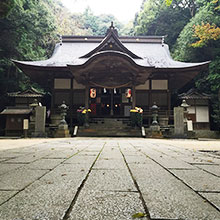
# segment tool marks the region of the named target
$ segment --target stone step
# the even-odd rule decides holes
[[[77,136],[82,137],[119,137],[141,137],[141,129],[139,128],[130,128],[132,127],[122,129],[114,128],[108,129],[110,128],[104,128],[106,129],[100,128],[95,128],[91,127],[87,128],[79,127],[79,129],[77,135]]]
[[[130,119],[118,118],[91,118],[89,128],[81,127],[80,126],[78,131],[77,136],[88,136],[96,137],[94,136],[101,137],[141,137],[141,129],[139,128],[132,128],[130,125]]]

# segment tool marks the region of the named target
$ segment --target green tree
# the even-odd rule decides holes
[[[15,5],[15,0],[1,0],[0,5],[0,18],[3,18],[7,16],[11,11]]]
[[[174,4],[168,8],[163,0],[149,0],[145,2],[142,11],[138,14],[137,21],[135,27],[135,31],[136,35],[167,35],[166,42],[172,47],[175,43],[178,36],[181,31],[190,19],[191,15],[189,8],[185,7],[182,7],[178,4]]]
[[[105,35],[107,30],[109,27],[112,21],[113,21],[115,27],[116,27],[120,34],[122,33],[121,31],[123,28],[123,24],[118,21],[113,15],[108,15],[104,14],[99,16],[94,15],[91,9],[88,6],[88,9],[87,7],[82,15],[83,25],[86,30],[92,35]]]
[[[199,47],[193,47],[192,45],[199,40],[197,35],[195,35],[195,27],[205,24],[214,24],[219,27],[220,23],[220,19],[218,10],[216,10],[216,5],[210,2],[205,4],[200,8],[196,14],[184,28],[180,34],[178,38],[175,46],[175,50],[173,54],[176,59],[184,61],[197,62],[210,60],[212,61],[209,67],[209,72],[204,73],[195,81],[195,85],[202,91],[206,91],[212,95],[212,102],[213,112],[212,116],[217,125],[220,125],[220,92],[220,70],[219,66],[220,62],[220,38],[213,39],[209,38],[204,44]]]
[[[30,83],[29,79],[16,68],[12,63],[11,59],[23,60],[35,60],[47,58],[51,54],[51,50],[53,47],[53,41],[55,38],[55,32],[56,28],[54,24],[54,18],[51,10],[52,0],[14,0],[14,6],[9,14],[3,18],[0,19],[0,84],[0,90],[1,100],[3,100],[5,96],[4,95],[8,92],[27,87]]]

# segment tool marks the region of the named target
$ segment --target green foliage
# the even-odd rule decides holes
[[[7,17],[8,13],[9,15],[11,11],[15,5],[15,0],[1,0],[0,3],[0,18],[1,18]]]
[[[183,29],[178,38],[175,47],[174,56],[177,60],[186,61],[202,61],[212,59],[215,57],[216,51],[218,54],[218,47],[216,47],[217,42],[212,42],[212,45],[200,48],[194,48],[191,46],[197,39],[194,33],[194,26],[197,25],[208,22],[213,23],[219,22],[214,13],[211,9],[210,11],[208,6],[207,7],[201,8],[198,12]]]
[[[105,15],[95,16],[89,7],[88,8],[87,7],[82,15],[82,19],[84,26],[85,29],[92,35],[105,35],[111,23],[112,20],[113,22],[115,27],[119,30],[119,34],[123,34],[122,33],[121,31],[123,26],[113,15]]]
[[[199,40],[194,33],[194,25],[200,25],[209,23],[220,27],[220,19],[218,10],[216,10],[216,6],[211,1],[205,3],[200,1],[201,7],[196,14],[183,29],[178,38],[175,46],[175,50],[173,54],[177,60],[194,62],[198,62],[210,60],[212,61],[209,67],[209,72],[200,75],[200,76],[195,83],[197,87],[202,92],[210,93],[212,96],[212,106],[213,112],[212,116],[216,124],[220,124],[220,102],[219,98],[220,84],[220,40],[210,39],[206,42],[203,46],[194,48],[192,44]]]
[[[163,4],[163,0],[148,0],[148,2],[147,0],[143,6],[143,8],[138,15],[137,20],[137,24],[135,28],[135,30],[137,34],[141,34],[143,35],[147,34],[149,26],[150,23],[153,22],[162,9],[163,8],[166,6]]]
[[[165,0],[167,6],[170,6],[172,4],[172,0]]]
[[[173,5],[169,7],[166,6],[163,0],[158,0],[156,1],[150,0],[145,3],[145,4],[142,10],[139,14],[137,19],[137,23],[135,26],[136,35],[167,35],[166,40],[166,41],[170,46],[174,45],[177,38],[179,34],[191,17],[190,12],[187,8],[180,7],[177,5]]]
[[[52,1],[48,0],[15,0],[13,7],[6,17],[0,19],[0,89],[0,93],[1,97],[5,96],[6,92],[15,91],[19,89],[24,89],[30,86],[30,82],[29,78],[19,71],[14,65],[11,59],[22,60],[35,60],[44,59],[50,56],[53,45],[53,39],[55,39],[55,32],[54,17],[52,13],[51,8]]]

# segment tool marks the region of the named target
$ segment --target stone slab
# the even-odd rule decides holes
[[[156,162],[169,169],[196,169],[196,167],[194,167],[191,165],[181,160],[176,159],[175,157],[169,156],[163,153],[150,151],[146,150],[144,150],[144,152],[147,156],[156,161]]]
[[[37,137],[43,137],[45,132],[45,128],[46,114],[46,107],[44,106],[37,106],[35,109],[35,134],[33,134]]]
[[[82,163],[80,164],[61,164],[54,169],[55,173],[56,172],[60,175],[64,175],[64,176],[69,172],[80,172],[78,173],[86,171],[89,172],[90,167],[91,169],[92,163],[88,164],[90,163]]]
[[[139,157],[131,155],[125,156],[127,164],[128,163],[139,163],[137,164],[142,163],[144,164],[145,163],[147,159],[145,155],[144,157],[143,153],[142,156],[137,156]]]
[[[0,175],[5,174],[3,173],[7,173],[20,167],[24,166],[24,164],[7,164],[1,163],[0,168]]]
[[[210,191],[208,192],[215,191],[220,191],[220,178],[206,172],[198,169],[199,170],[171,170],[172,173],[179,178],[196,191]]]
[[[180,158],[184,161],[192,164],[213,164],[220,165],[220,159],[209,156],[205,156],[200,154],[194,154],[191,156],[187,156]]]
[[[6,151],[1,152],[0,150],[0,158],[3,159],[20,157],[21,156],[31,154],[29,153],[14,152]]]
[[[152,219],[179,219],[190,220],[194,219],[203,220],[211,220],[220,218],[220,213],[196,193],[179,180],[177,179],[170,173],[157,164],[148,159],[148,164],[129,164],[129,166],[133,175],[136,180],[144,199],[150,213]]]
[[[198,193],[200,194],[204,197],[211,203],[220,210],[220,192],[218,193]]]
[[[18,191],[0,191],[0,206],[2,204],[15,195]]]
[[[96,158],[96,156],[80,156],[76,155],[66,160],[64,163],[75,163],[73,164],[78,163],[89,163],[89,164],[94,162]]]
[[[24,166],[24,167],[28,169],[41,170],[50,170],[62,163],[65,160],[63,159],[40,159],[36,161],[34,161],[34,162]]]
[[[183,136],[184,134],[184,115],[183,108],[181,107],[174,107],[174,134],[177,136]]]
[[[126,157],[127,162],[130,163],[145,163],[146,159],[149,158],[153,159],[154,160],[163,166],[167,168],[176,169],[196,169],[196,167],[194,167],[191,165],[181,160],[176,159],[176,158],[165,154],[161,152],[155,150],[150,147],[148,148],[141,149],[139,153],[135,156],[126,156],[129,154],[124,154],[124,150],[123,153]],[[142,151],[145,155],[145,156],[141,153]],[[140,155],[142,156],[139,156]]]
[[[144,209],[138,193],[130,192],[124,192],[94,191],[83,190],[80,194],[75,205],[74,206],[72,211],[70,214],[70,220],[80,220],[84,219],[89,220],[125,220],[132,219],[132,215],[139,212],[145,213]],[[145,218],[141,218],[142,220],[147,219]]]
[[[74,186],[75,179],[72,175],[71,180],[69,177],[67,181],[63,179],[67,177],[63,177],[62,181],[57,180],[53,182],[49,182],[38,181],[33,184],[27,188],[23,191],[19,193],[8,202],[1,206],[0,207],[0,220],[16,219],[29,220],[29,219],[40,220],[53,220],[62,219],[62,217],[70,205],[72,200],[74,197],[77,190],[77,186],[81,183],[79,182]]]
[[[23,155],[13,159],[7,160],[7,163],[30,163],[35,161],[46,156],[46,155],[50,153],[47,151],[40,151],[42,152],[37,152],[26,155]]]
[[[111,169],[125,169],[127,168],[125,162],[121,160],[115,159],[111,159],[105,158],[107,159],[99,159],[95,164],[93,168],[94,169],[108,169],[106,170]]]
[[[129,173],[127,169],[122,169],[118,170],[92,170],[87,181],[85,185],[86,188],[90,190],[96,190],[103,191],[101,190],[122,191],[137,191],[137,190]]]
[[[79,156],[98,156],[99,152],[100,151],[82,151],[77,154]]]
[[[202,169],[211,173],[219,177],[220,177],[220,165],[195,165],[198,167],[201,169]]]
[[[23,189],[27,186],[35,181],[42,176],[48,171],[44,170],[36,170],[33,172],[32,170],[28,170],[24,168],[20,168],[13,171],[12,172],[1,175],[0,184],[0,190],[19,190]]]
[[[67,150],[59,150],[55,151],[57,150],[52,150],[49,155],[44,156],[45,160],[46,158],[49,159],[65,159],[69,158],[73,156],[78,152],[74,150],[71,151]]]
[[[85,178],[88,172],[89,168],[84,166],[86,164],[74,164],[74,166],[71,164],[65,164],[57,167],[53,170],[49,172],[41,178],[20,192],[13,198],[9,201],[0,207],[0,220],[17,219],[23,219],[27,220],[31,219],[42,220],[54,220],[61,219],[69,207],[78,189],[82,182]]]
[[[111,147],[109,146],[108,148],[106,145],[100,156],[100,158],[116,159],[121,159],[123,158],[121,154],[119,149],[117,148]]]

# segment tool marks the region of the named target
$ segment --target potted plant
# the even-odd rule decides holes
[[[130,114],[131,122],[132,127],[139,126],[137,127],[142,127],[143,121],[143,109],[139,107],[135,107],[135,108],[130,110]]]
[[[91,110],[89,109],[84,108],[86,107],[79,107],[81,108],[77,109],[77,119],[80,126],[86,125],[84,126],[89,126],[89,118]]]

